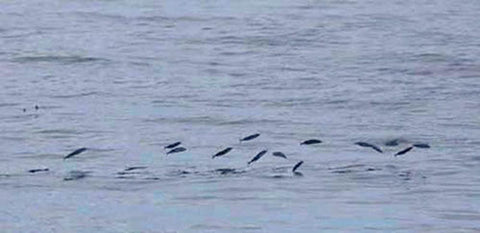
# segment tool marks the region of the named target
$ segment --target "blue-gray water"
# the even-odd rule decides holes
[[[476,232],[480,231],[480,9],[478,0],[334,1],[251,1],[57,0],[0,0],[0,231],[8,233],[27,232],[143,232]],[[166,156],[162,146],[180,140],[188,152]],[[415,142],[430,143],[431,149],[415,148],[403,156],[393,157],[394,153]],[[384,154],[354,145],[359,140],[383,146]],[[314,146],[299,146],[300,141],[317,137],[325,142]],[[229,146],[235,147],[228,155],[211,160],[213,153]],[[247,162],[262,149],[270,150],[263,158],[247,167]],[[63,156],[80,147],[88,147],[86,152],[64,161]],[[263,134],[255,140],[239,144],[238,138],[257,132]],[[306,161],[299,169],[303,176],[294,176],[289,169],[300,160]],[[385,141],[402,138],[402,145],[386,148]],[[271,156],[272,151],[284,151],[289,160]],[[145,166],[149,168],[121,173],[128,166]],[[32,168],[49,168],[48,172],[28,173]],[[222,174],[220,168],[235,168],[236,173]],[[85,172],[86,178],[66,181],[74,176]]]

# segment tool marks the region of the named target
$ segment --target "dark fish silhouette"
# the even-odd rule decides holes
[[[72,152],[71,153],[64,157],[64,160],[74,156],[83,152],[87,150],[87,148],[83,147],[84,148],[80,148]]]
[[[231,147],[229,147],[219,152],[212,156],[212,159],[216,157],[218,157],[226,154],[232,150],[233,148]]]
[[[176,147],[182,143],[179,141],[168,145],[163,148],[167,149],[171,149]]]
[[[383,151],[378,147],[374,145],[364,142],[356,142],[355,144],[362,147],[368,147],[373,149],[380,153],[383,153]]]
[[[35,110],[39,110],[39,106],[37,105],[35,105]]]
[[[247,141],[252,140],[260,136],[260,134],[258,133],[254,134],[253,134],[245,137],[239,140],[242,141]]]
[[[43,168],[39,169],[31,169],[27,171],[30,173],[44,172],[49,171],[49,168]]]
[[[248,162],[248,166],[249,165],[254,162],[258,160],[264,155],[267,153],[267,150],[263,150],[261,151]]]
[[[292,171],[294,174],[298,168],[303,164],[303,161],[298,162],[293,168]]]
[[[148,167],[144,166],[135,166],[131,167],[127,167],[124,171],[129,171],[142,169],[146,169]]]
[[[187,150],[186,148],[182,147],[179,147],[175,148],[171,150],[166,153],[167,155],[169,154],[183,152]]]
[[[299,144],[301,145],[308,145],[322,143],[322,141],[317,139],[310,139],[305,141],[301,143]]]
[[[420,148],[424,148],[427,149],[425,148],[430,148],[430,145],[425,143],[417,143],[412,145],[415,147]]]
[[[413,146],[411,146],[407,148],[396,153],[394,156],[397,156],[402,155],[408,152],[413,149]]]
[[[272,155],[277,157],[281,157],[282,158],[287,159],[286,155],[284,153],[280,152],[273,152]]]

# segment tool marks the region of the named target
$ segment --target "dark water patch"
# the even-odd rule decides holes
[[[278,172],[267,174],[264,173],[260,174],[256,174],[257,177],[265,179],[285,179],[300,178],[304,176],[305,175],[301,172],[295,171],[296,172],[291,172],[291,167],[289,167],[286,172]]]
[[[218,199],[218,197],[213,195],[198,195],[196,196],[181,196],[173,198],[176,200],[185,201],[200,201],[211,200]]]
[[[117,172],[116,175],[123,176],[128,176],[128,175],[132,177],[134,177],[133,175],[143,174],[141,173],[143,172],[133,171],[119,171],[121,172]]]
[[[199,173],[195,171],[191,171],[179,169],[180,170],[171,171],[166,174],[166,176],[171,177],[175,177],[184,178],[190,175],[198,174]]]
[[[24,151],[26,152],[21,152],[15,155],[15,158],[22,159],[33,159],[38,160],[45,159],[49,159],[49,160],[61,158],[65,155],[61,154],[45,153],[37,153],[34,151]]]
[[[218,53],[219,56],[231,57],[238,56],[240,57],[243,56],[256,54],[258,52],[256,52],[252,50],[245,50],[243,51],[235,51],[237,52],[230,51],[226,51]]]
[[[133,175],[127,175],[127,173],[123,172],[118,172],[117,174],[119,175],[114,177],[117,179],[136,179],[137,177]]]
[[[230,72],[232,73],[227,73],[229,76],[234,77],[244,77],[248,75],[248,73],[238,72]]]
[[[51,138],[58,138],[76,136],[82,134],[83,132],[75,130],[69,129],[49,129],[47,130],[34,131],[33,133],[36,134],[51,136]]]
[[[362,168],[366,166],[367,165],[361,164],[351,164],[353,165],[348,165],[336,167],[328,168],[328,170],[342,170],[354,168]]]
[[[212,170],[211,172],[216,174],[225,175],[235,175],[242,174],[246,172],[245,170],[238,170],[234,168],[220,168],[218,169]]]
[[[204,124],[209,125],[214,124],[220,120],[220,119],[215,118],[208,116],[198,116],[194,117],[176,117],[168,118],[164,117],[151,119],[146,119],[142,120],[145,122],[152,123],[179,123],[200,124]]]
[[[434,72],[436,71],[421,69],[417,69],[419,70],[411,70],[406,72],[405,74],[415,76],[429,76],[434,75]]]
[[[157,177],[145,177],[144,180],[151,181],[157,181],[162,179],[158,177]]]
[[[458,213],[451,213],[453,214],[447,213],[443,213],[438,215],[440,219],[448,220],[465,221],[478,221],[480,218],[480,214],[476,214]]]
[[[459,170],[453,171],[448,171],[442,170],[444,171],[436,171],[432,172],[431,176],[451,176],[456,175],[461,173],[463,172]]]
[[[154,106],[171,107],[175,107],[179,105],[179,102],[168,99],[163,99],[161,100],[154,100],[150,102],[153,104],[154,104]]]
[[[49,96],[50,98],[61,99],[68,99],[77,98],[93,96],[102,96],[106,93],[104,93],[96,91],[89,91],[87,92],[79,93],[63,95],[55,95]]]
[[[216,21],[218,20],[222,22],[235,20],[237,18],[230,16],[213,16],[205,17],[185,15],[183,16],[140,16],[135,18],[136,20],[140,20],[154,22],[165,22],[167,21],[180,23],[185,22],[199,22]]]
[[[277,101],[270,101],[264,104],[264,106],[269,107],[294,107],[303,106],[303,107],[315,105],[316,106],[323,104],[323,101],[310,97],[305,97],[301,98],[297,97],[298,98],[292,98],[280,99]]]
[[[340,169],[338,170],[332,171],[332,173],[343,174],[347,174],[356,172],[360,172],[358,170],[346,169]]]
[[[93,172],[89,171],[74,170],[69,172],[68,173],[63,179],[65,181],[70,181],[82,179],[87,177]]]
[[[396,138],[394,139],[390,139],[384,142],[384,144],[385,146],[394,147],[399,145],[402,144],[408,143],[408,140],[403,138]]]
[[[108,20],[114,22],[120,22],[127,23],[132,22],[130,18],[124,15],[116,14],[111,14],[103,12],[90,12],[78,11],[76,12],[71,12],[72,15],[82,17],[80,18],[91,20],[93,21],[98,20],[102,21],[104,20]]]
[[[245,119],[226,121],[219,122],[216,124],[221,125],[243,125],[262,124],[285,124],[289,123],[289,121],[283,120],[262,119],[254,119],[248,118],[250,119]]]
[[[276,175],[265,176],[267,177],[265,178],[280,179],[290,178],[293,176],[289,175],[276,174]]]
[[[281,167],[277,167],[271,168],[271,171],[275,173],[287,173],[291,171],[292,167],[293,166],[279,166]]]
[[[15,115],[4,116],[0,117],[0,119],[4,121],[5,122],[11,123],[16,122],[21,122],[30,121],[30,120],[39,118],[40,114],[32,113],[23,113],[22,111],[22,113]]]
[[[365,171],[369,172],[376,171],[380,171],[383,169],[379,168],[369,167],[370,168],[366,168]]]
[[[8,141],[19,142],[26,141],[29,139],[25,137],[8,136],[0,136],[1,141],[2,140]]]
[[[76,56],[70,56],[50,55],[45,55],[41,56],[24,56],[15,58],[11,61],[23,64],[34,63],[58,63],[63,65],[67,65],[79,63],[87,63],[104,62],[108,62],[109,60],[107,59],[94,57]]]
[[[19,103],[0,103],[0,108],[8,107],[12,107],[20,105]]]
[[[228,224],[223,225],[217,224],[197,224],[190,226],[190,229],[196,230],[211,231],[215,231],[222,230],[227,232],[234,231],[258,231],[264,229],[260,226],[250,225],[231,225],[234,223],[226,225]]]

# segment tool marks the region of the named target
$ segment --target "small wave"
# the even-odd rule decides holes
[[[10,107],[17,106],[20,104],[16,103],[0,103],[0,108],[5,107]]]
[[[219,122],[216,124],[221,125],[241,125],[260,124],[285,124],[289,123],[288,121],[278,120],[260,119],[256,120],[252,119],[243,119],[239,120],[235,120]]]
[[[23,63],[38,63],[43,62],[52,63],[69,64],[84,63],[91,62],[108,61],[108,59],[93,57],[76,56],[76,55],[71,56],[51,55],[45,55],[41,56],[24,56],[13,59],[14,62]]]
[[[205,124],[209,124],[207,125],[218,123],[218,119],[207,116],[200,116],[196,117],[186,117],[168,118],[164,117],[151,119],[145,119],[142,121],[146,122],[153,123],[159,122],[166,123],[188,123]]]
[[[74,94],[58,95],[50,96],[53,98],[62,98],[60,99],[66,98],[64,99],[72,98],[83,97],[95,95],[99,95],[101,94],[100,92],[92,91],[91,92],[79,93]]]

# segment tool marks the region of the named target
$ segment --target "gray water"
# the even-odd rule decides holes
[[[53,0],[7,0],[0,3],[0,232],[136,232],[480,232],[480,3],[476,0],[336,1],[253,1]],[[166,156],[163,146],[180,140],[188,151]],[[403,156],[392,156],[412,143],[429,143],[430,149],[415,148]],[[354,145],[359,140],[382,146],[384,154]],[[223,157],[211,159],[213,154],[229,145],[235,149]],[[87,151],[64,161],[63,156],[80,147],[88,147]],[[270,152],[248,167],[247,162],[263,148]],[[312,138],[322,139],[321,145],[299,146],[300,142]],[[257,139],[240,144],[238,139],[257,132],[262,134]],[[304,163],[298,170],[303,176],[292,174],[291,167],[302,159]],[[401,145],[387,148],[384,143],[399,138]],[[272,151],[283,151],[289,160],[271,156]],[[148,168],[124,172],[128,166],[144,166]],[[49,168],[46,172],[28,173],[35,168]],[[218,169],[235,169],[226,174]]]

